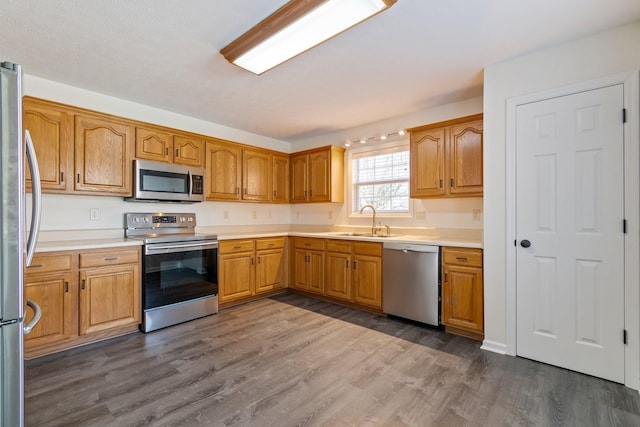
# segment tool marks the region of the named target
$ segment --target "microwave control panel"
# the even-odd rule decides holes
[[[203,176],[201,175],[192,175],[192,194],[202,195],[203,193]]]

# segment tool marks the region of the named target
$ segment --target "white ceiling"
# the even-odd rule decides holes
[[[258,77],[226,62],[218,51],[287,1],[283,0],[113,0],[103,1],[69,0],[2,0],[0,7],[0,59],[23,64],[25,73],[293,143],[317,136],[423,110],[430,107],[482,95],[483,67],[510,57],[640,19],[640,0],[400,0],[390,9],[318,47]]]

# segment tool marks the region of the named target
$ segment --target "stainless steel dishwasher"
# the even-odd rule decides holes
[[[383,312],[434,326],[439,326],[440,314],[440,276],[439,247],[431,245],[384,242],[383,247]]]

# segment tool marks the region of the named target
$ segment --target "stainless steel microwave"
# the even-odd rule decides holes
[[[126,201],[159,202],[191,203],[204,201],[204,168],[179,165],[143,160],[134,160],[133,169],[133,197],[125,198]]]

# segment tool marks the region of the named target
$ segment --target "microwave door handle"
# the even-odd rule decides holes
[[[189,169],[188,174],[188,186],[189,188],[188,193],[188,197],[190,198],[192,197],[193,183],[193,178]]]

